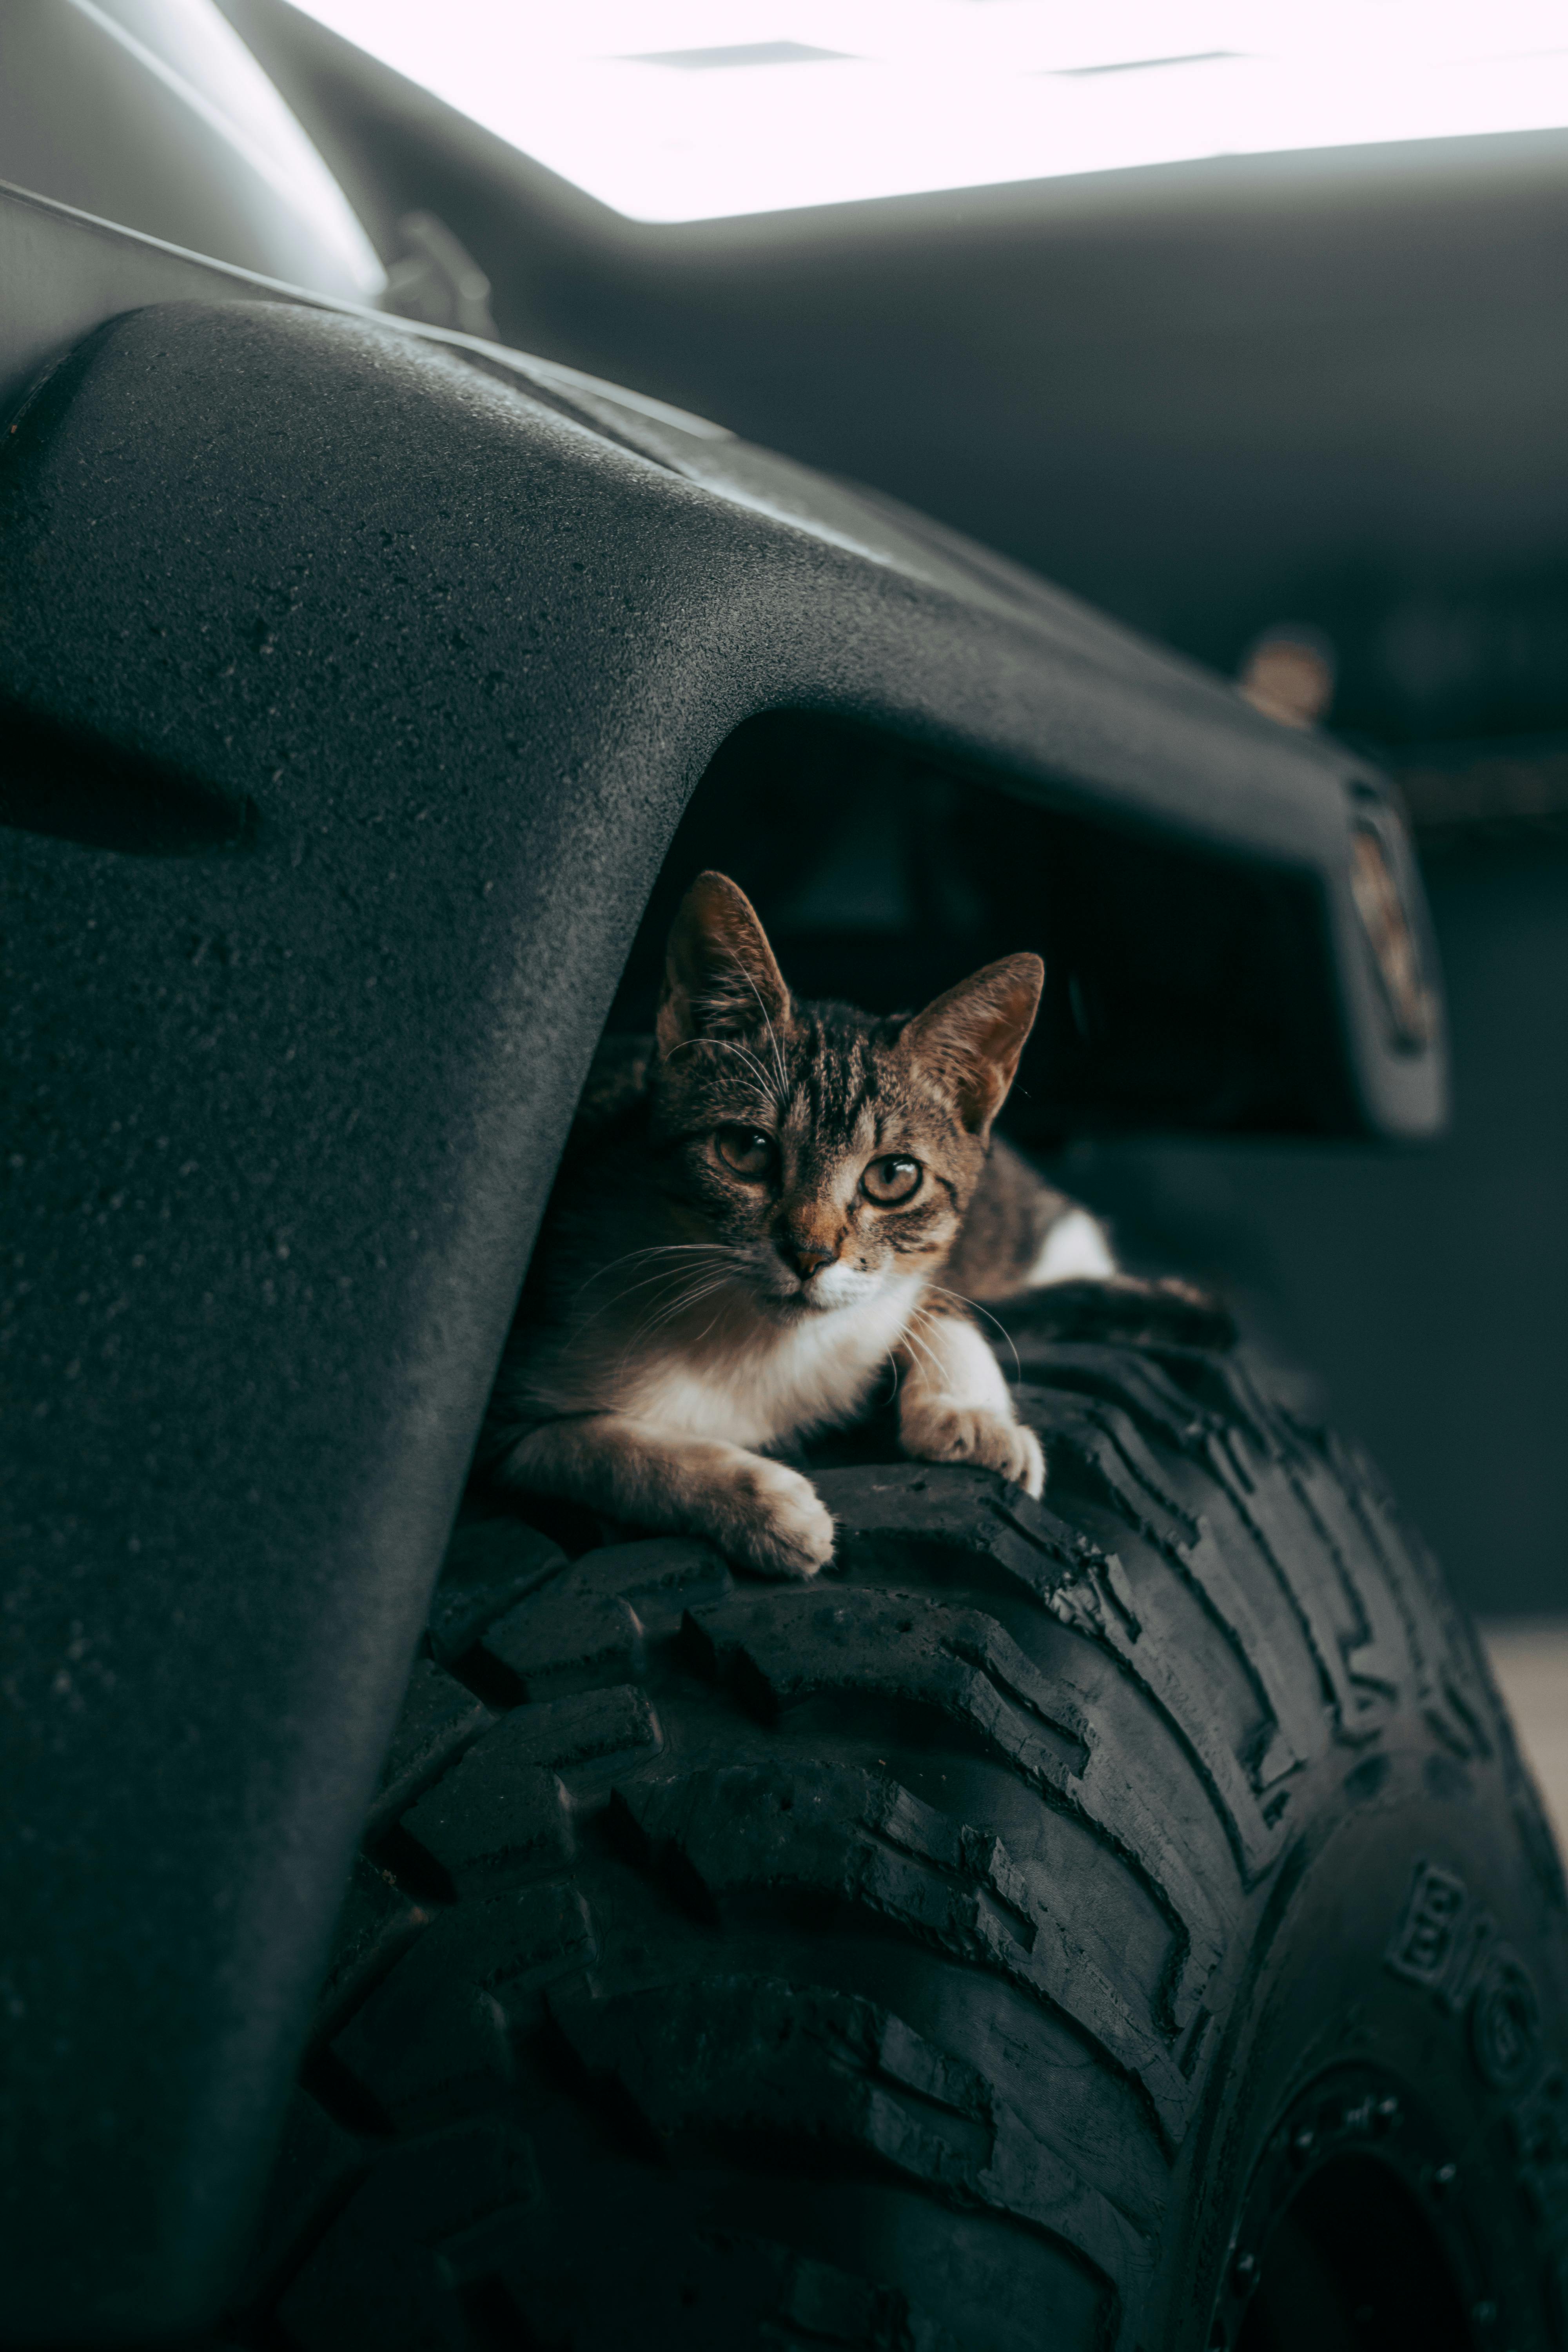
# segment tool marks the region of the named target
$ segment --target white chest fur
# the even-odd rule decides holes
[[[699,1344],[650,1349],[630,1370],[617,1402],[621,1411],[690,1436],[717,1439],[753,1450],[781,1444],[801,1430],[850,1419],[859,1409],[918,1304],[923,1284],[913,1276],[858,1304],[781,1325],[758,1319],[746,1328],[716,1330]]]

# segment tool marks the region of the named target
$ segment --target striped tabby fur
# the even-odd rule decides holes
[[[585,1094],[491,1400],[482,1456],[505,1485],[577,1500],[638,1526],[706,1535],[734,1559],[765,1575],[812,1576],[833,1556],[834,1525],[808,1479],[769,1454],[860,1412],[890,1364],[897,1371],[900,1443],[915,1458],[983,1465],[1038,1496],[1046,1475],[1038,1440],[1018,1422],[998,1366],[966,1304],[1063,1277],[1114,1274],[1101,1231],[991,1135],[1037,1010],[1043,972],[1037,957],[1017,954],[984,969],[916,1015],[880,1019],[843,1005],[793,1001],[749,901],[722,875],[695,881],[672,927],[655,1040],[606,1040]]]

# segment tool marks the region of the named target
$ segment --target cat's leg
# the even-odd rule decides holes
[[[808,1479],[786,1466],[726,1443],[691,1438],[654,1423],[606,1412],[543,1423],[518,1441],[494,1466],[499,1480],[516,1488],[574,1500],[642,1527],[707,1537],[730,1558],[770,1577],[813,1577],[833,1556],[835,1524]]]
[[[1037,1499],[1045,1485],[1045,1459],[1037,1435],[1016,1420],[1010,1393],[994,1355],[974,1324],[962,1314],[922,1306],[896,1350],[901,1377],[899,1396],[900,1439],[906,1452],[916,1458],[992,1468]]]

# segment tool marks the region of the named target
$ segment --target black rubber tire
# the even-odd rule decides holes
[[[322,2352],[565,2352],[841,2346],[999,2352],[1475,2344],[1516,2352],[1564,2342],[1568,2183],[1563,1879],[1473,1637],[1365,1464],[1223,1349],[1062,1340],[1023,1331],[1024,1408],[1047,1444],[1052,1479],[1040,1507],[982,1473],[864,1461],[817,1474],[843,1532],[837,1571],[809,1588],[742,1580],[697,1542],[617,1541],[575,1559],[515,1519],[468,1526],[456,1540],[345,1919],[235,2340]]]

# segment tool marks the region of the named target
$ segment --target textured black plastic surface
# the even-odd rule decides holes
[[[630,446],[678,429],[624,407],[612,434],[410,333],[270,298],[223,305],[167,305],[111,320],[53,375],[9,437],[0,490],[5,591],[0,695],[26,716],[30,772],[59,778],[58,820],[40,827],[35,798],[6,831],[7,1617],[5,2056],[0,2074],[5,2337],[83,2343],[173,2331],[210,2308],[259,2172],[358,1827],[372,1793],[530,1240],[603,1013],[684,797],[734,726],[769,707],[816,706],[1079,808],[1102,807],[1297,875],[1321,914],[1301,971],[1343,1124],[1420,1128],[1436,1115],[1441,1057],[1390,1055],[1345,888],[1348,758],[1281,737],[1207,681],[1040,593],[963,579],[951,544],[919,562],[830,490],[791,518],[773,478],[701,482],[702,465]],[[65,237],[69,216],[23,206]]]
[[[250,843],[165,857],[7,831],[7,1414],[6,2029],[0,2170],[7,2204],[4,2336],[70,2340],[174,2327],[209,2302],[256,2168],[451,1517],[527,1245],[622,954],[686,787],[740,678],[671,677],[655,724],[618,649],[638,629],[660,635],[677,573],[660,503],[636,513],[642,466],[542,412],[520,436],[513,398],[441,357],[325,318],[241,310],[141,315],[59,376],[14,441],[4,494],[7,574],[31,587],[5,633],[5,687],[41,716],[69,712],[61,772],[105,740],[259,811]],[[689,581],[724,562],[697,527],[685,559]]]

